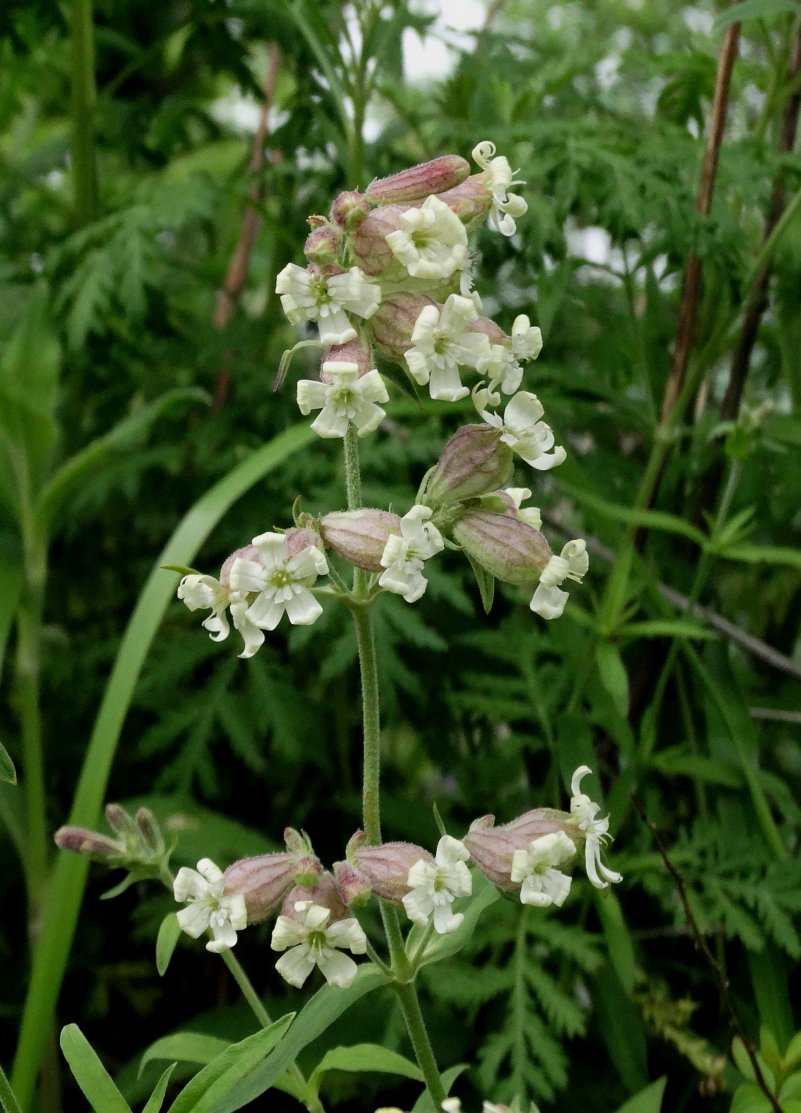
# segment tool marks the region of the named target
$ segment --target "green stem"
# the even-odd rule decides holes
[[[22,1113],[21,1108],[11,1087],[6,1075],[0,1066],[0,1106],[5,1113]]]
[[[423,1074],[427,1088],[436,1108],[440,1108],[447,1095],[443,1086],[415,989],[413,983],[395,983],[394,988],[398,998],[417,1061]]]
[[[357,606],[351,609],[355,627],[362,685],[363,725],[363,786],[362,790],[363,826],[367,844],[378,844],[381,840],[380,807],[380,717],[377,663],[371,611],[369,605]]]
[[[254,988],[244,969],[231,950],[227,949],[220,952],[224,962],[233,977],[262,1028],[268,1028],[272,1023],[271,1018]],[[287,1070],[287,1078],[281,1082],[286,1084],[286,1090],[312,1113],[323,1113],[323,1108],[318,1097],[309,1094],[307,1080],[297,1065],[293,1063]]]
[[[361,475],[359,462],[358,437],[353,423],[349,423],[347,432],[344,439],[345,478],[348,510],[356,510],[362,507]]]
[[[98,210],[98,189],[95,136],[95,112],[96,90],[95,86],[92,0],[72,0],[71,13],[71,50],[72,64],[71,87],[71,150],[75,211],[79,227],[88,224],[96,218]]]
[[[43,555],[29,550],[26,554],[26,577],[17,617],[16,680],[23,756],[22,786],[25,805],[25,865],[29,904],[29,921],[32,926],[37,922],[46,877],[48,841],[47,837],[42,726],[40,698],[41,636],[45,578],[45,559]]]

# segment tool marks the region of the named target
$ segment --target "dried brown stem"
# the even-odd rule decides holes
[[[257,178],[264,164],[264,151],[267,132],[269,111],[273,102],[281,56],[277,44],[270,44],[264,86],[264,93],[258,124],[254,134],[248,174],[256,178],[248,191],[249,200],[244,212],[241,232],[227,269],[222,287],[218,290],[213,317],[214,327],[220,330],[226,326],[235,311],[247,279],[253,245],[261,223],[257,206],[263,201],[264,183]],[[230,371],[226,368],[219,368],[212,407],[216,412],[224,406],[230,385]]]
[[[756,1084],[766,1097],[775,1113],[784,1113],[777,1099],[769,1088],[758,1060],[754,1045],[742,1026],[733,1006],[724,973],[709,947],[692,911],[687,895],[684,879],[669,857],[664,843],[655,824],[648,819],[640,807],[636,796],[632,794],[632,803],[640,819],[650,831],[663,862],[674,882],[682,906],[689,931],[711,972],[717,988],[721,1004],[731,1027],[741,1041],[749,1059]]]
[[[732,358],[729,382],[720,409],[722,420],[737,420],[744,387],[761,319],[768,305],[767,291],[770,272],[770,268],[767,264],[759,276],[757,283],[747,304],[739,337]],[[794,150],[801,100],[801,85],[798,81],[801,71],[801,26],[794,39],[787,72],[788,85],[791,90],[783,109],[777,152],[781,154]],[[770,206],[765,221],[763,236],[763,244],[769,239],[785,208],[785,192],[781,177],[777,177],[773,184]]]
[[[700,216],[708,216],[711,210],[718,159],[725,124],[732,70],[737,51],[740,28],[739,22],[734,22],[727,27],[719,55],[714,94],[695,207]],[[696,253],[692,251],[686,262],[678,317],[677,334],[671,370],[662,404],[662,420],[666,419],[673,410],[684,380],[693,343],[701,285],[702,261]]]

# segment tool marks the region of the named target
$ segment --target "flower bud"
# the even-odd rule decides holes
[[[304,254],[309,262],[318,266],[332,265],[338,263],[343,239],[342,229],[336,225],[327,222],[312,231],[306,239],[304,247]]]
[[[507,335],[495,322],[488,318],[480,316],[468,323],[468,330],[482,333],[487,336],[491,344],[507,345],[511,342]]]
[[[321,360],[320,381],[330,383],[332,379],[325,369],[325,365],[330,362],[355,364],[358,369],[359,378],[369,373],[374,367],[371,345],[359,337],[344,344],[333,346],[327,349]]]
[[[400,216],[411,206],[388,205],[372,211],[360,224],[351,238],[351,248],[354,259],[366,274],[375,276],[394,272],[399,277],[408,277],[404,267],[399,263],[386,240],[387,234],[397,231],[402,227]]]
[[[60,849],[72,851],[86,855],[98,861],[111,861],[125,857],[126,849],[121,841],[117,841],[99,833],[78,827],[64,826],[55,832],[54,840]]]
[[[310,901],[316,905],[328,908],[331,912],[329,924],[345,918],[349,915],[347,907],[343,903],[332,875],[327,872],[321,875],[313,885],[296,885],[286,893],[282,906],[281,913],[302,923],[302,916],[295,911],[295,903]]]
[[[395,842],[372,846],[359,845],[358,834],[349,843],[349,858],[360,879],[366,881],[373,893],[380,898],[394,904],[401,904],[403,898],[409,891],[408,877],[410,869],[420,861],[434,866],[435,860],[429,852],[417,845],[405,842]]]
[[[567,814],[553,809],[540,808],[530,811],[512,822],[500,827],[494,827],[495,816],[488,815],[474,821],[462,841],[479,869],[492,882],[504,891],[516,891],[520,885],[511,881],[512,861],[515,850],[526,850],[530,843],[543,836],[562,830],[576,843],[578,833]]]
[[[440,193],[457,185],[469,175],[470,167],[468,162],[459,155],[446,155],[410,168],[385,178],[373,181],[365,191],[365,198],[374,204],[383,205],[395,203],[403,204],[423,199],[432,193]]]
[[[285,531],[285,535],[287,546],[287,557],[290,558],[296,555],[304,549],[314,546],[320,548],[320,538],[318,534],[307,528],[290,528]]]
[[[225,880],[224,893],[228,895],[241,895],[245,898],[248,924],[256,923],[266,918],[272,910],[280,904],[289,890],[298,885],[306,886],[314,885],[318,876],[322,874],[322,865],[314,854],[301,855],[293,852],[262,855],[243,859],[232,864],[224,873]]]
[[[552,554],[544,536],[530,526],[508,514],[491,513],[481,510],[469,510],[453,525],[453,536],[468,555],[494,576],[507,583],[523,585],[537,583]]]
[[[435,508],[496,491],[511,479],[513,472],[513,451],[500,440],[500,432],[488,425],[463,425],[446,443],[426,485],[424,500],[427,505]]]
[[[104,812],[107,822],[114,832],[127,841],[137,842],[139,837],[136,825],[133,819],[119,804],[110,803],[105,806]]]
[[[151,811],[144,807],[140,807],[135,814],[134,820],[141,845],[153,855],[160,858],[165,852],[164,840],[157,822]]]
[[[321,535],[325,544],[357,567],[372,572],[383,572],[383,567],[380,562],[390,535],[400,533],[400,518],[395,514],[377,509],[364,508],[359,510],[329,513],[321,519]]]
[[[367,216],[370,211],[370,206],[358,191],[346,191],[339,194],[332,204],[330,215],[333,222],[348,232],[354,232]]]
[[[481,175],[472,175],[456,186],[438,195],[440,199],[456,214],[468,230],[482,221],[490,211],[492,204],[492,198]]]
[[[425,307],[437,304],[426,295],[406,293],[397,293],[384,300],[370,322],[376,347],[384,357],[398,363],[403,363],[403,356],[411,346],[411,336],[419,315]]]
[[[337,887],[341,900],[348,906],[361,906],[368,901],[372,893],[371,885],[363,873],[349,862],[344,861],[334,863],[334,874]]]

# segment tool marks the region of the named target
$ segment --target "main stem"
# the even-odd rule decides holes
[[[354,620],[359,658],[363,714],[363,827],[368,845],[381,843],[380,812],[380,711],[377,661],[370,602],[358,598],[364,593],[365,573],[356,568],[354,575],[353,593],[356,598],[351,610]],[[410,979],[411,971],[396,910],[391,905],[381,902],[381,914],[395,980],[394,985],[417,1061],[429,1092],[437,1108],[446,1097],[414,985]],[[361,484],[357,436],[351,423],[344,441],[346,485],[349,510],[359,509],[361,505]]]

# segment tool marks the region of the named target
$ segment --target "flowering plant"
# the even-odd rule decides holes
[[[412,1068],[436,1107],[457,1108],[434,1056],[414,984],[418,970],[461,949],[480,914],[502,894],[533,908],[562,907],[569,898],[574,862],[583,858],[590,884],[602,890],[622,879],[601,860],[610,822],[580,786],[591,769],[582,765],[573,774],[569,809],[537,808],[496,827],[493,815],[477,818],[465,832],[442,832],[435,848],[385,840],[381,821],[379,675],[372,610],[386,592],[414,606],[427,592],[429,564],[447,549],[467,557],[486,611],[492,606],[495,580],[524,589],[533,613],[549,621],[560,617],[568,600],[565,581],[581,582],[589,567],[585,541],[572,539],[556,555],[543,533],[540,508],[525,505],[532,488],[511,486],[516,466],[530,468],[529,481],[566,460],[535,393],[521,388],[527,365],[539,355],[543,337],[525,314],[517,315],[508,334],[486,315],[476,291],[468,234],[483,218],[507,237],[528,209],[507,160],[486,141],[475,146],[476,174],[460,156],[445,156],[335,198],[328,217],[311,216],[305,268],[290,262],[277,277],[276,288],[289,323],[318,330],[319,377],[297,381],[297,405],[319,438],[343,442],[347,503],[315,517],[296,507],[293,523],[256,533],[224,561],[218,577],[184,568],[177,595],[190,610],[208,612],[201,623],[214,641],[225,641],[233,626],[242,639],[241,658],[253,658],[279,623],[312,626],[329,606],[343,605],[352,616],[358,650],[363,708],[362,827],[347,844],[343,859],[326,867],[306,834],[285,829],[286,852],[239,859],[224,869],[206,857],[172,875],[164,841],[138,816],[127,844],[80,828],[62,828],[58,844],[166,880],[179,907],[162,924],[159,962],[165,966],[181,931],[222,956],[266,1032],[276,1029],[233,951],[240,932],[275,915],[270,938],[277,975],[296,990],[321,977],[329,994],[387,984],[394,991],[417,1062]],[[462,418],[461,402],[471,396],[476,416],[455,428],[404,508],[363,506],[359,441],[382,434],[393,393],[377,365],[393,365],[412,392],[424,391]],[[312,1112],[321,1109],[317,1089],[290,1059],[286,1086]],[[268,1059],[246,1090],[253,1097],[274,1082]],[[291,1032],[304,1032],[303,1009]],[[368,909],[377,906],[382,930]]]

